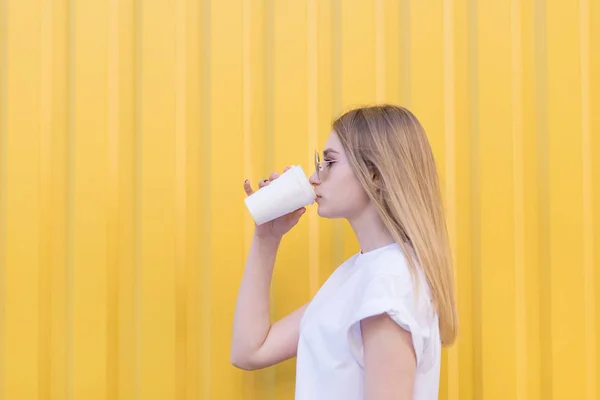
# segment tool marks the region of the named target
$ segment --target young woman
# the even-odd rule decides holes
[[[424,130],[414,115],[406,109],[391,104],[350,110],[335,121],[321,162],[316,154],[316,172],[309,178],[317,195],[318,213],[323,218],[344,218],[348,220],[358,240],[361,250],[336,268],[312,300],[272,325],[269,316],[269,290],[278,247],[284,234],[297,224],[306,209],[300,209],[256,228],[240,289],[234,318],[231,359],[234,366],[248,370],[264,368],[297,355],[296,400],[337,400],[438,399],[441,348],[453,344],[457,333],[457,310],[455,300],[452,261],[434,157]],[[279,176],[274,172],[267,180],[259,181],[259,189]],[[247,180],[244,185],[247,195],[253,192]]]

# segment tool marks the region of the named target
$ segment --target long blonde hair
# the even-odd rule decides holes
[[[430,145],[422,125],[410,111],[402,107],[387,104],[353,109],[345,113],[333,122],[333,129],[337,134],[347,154],[350,165],[378,212],[383,222],[406,255],[410,254],[407,245],[411,248],[428,283],[433,303],[438,315],[441,339],[443,346],[451,346],[456,339],[458,327],[458,314],[455,297],[452,256],[444,214],[437,169]],[[412,256],[407,257],[413,278],[417,276],[417,269]]]

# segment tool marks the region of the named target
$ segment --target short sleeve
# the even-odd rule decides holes
[[[429,326],[420,322],[424,319],[417,314],[411,280],[392,275],[378,275],[371,279],[358,294],[356,302],[350,314],[350,318],[347,329],[347,334],[350,350],[354,358],[362,368],[364,368],[363,345],[360,323],[363,319],[373,316],[387,313],[395,323],[411,334],[418,366],[422,358],[425,344],[430,334]]]

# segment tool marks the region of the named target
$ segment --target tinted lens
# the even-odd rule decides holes
[[[319,154],[316,150],[315,152],[315,170],[317,174],[317,176],[320,180],[320,174],[319,167],[320,159]]]

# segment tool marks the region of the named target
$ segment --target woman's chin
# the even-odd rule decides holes
[[[335,210],[333,210],[327,207],[327,206],[323,207],[323,205],[319,203],[317,211],[318,216],[324,218],[328,219],[332,219],[347,218],[341,214]]]
[[[322,207],[319,203],[317,206],[317,214],[321,217],[325,217],[323,213]]]
[[[324,207],[320,204],[318,204],[317,213],[320,217],[325,218],[330,218],[330,216],[328,213],[326,208],[322,208]]]

